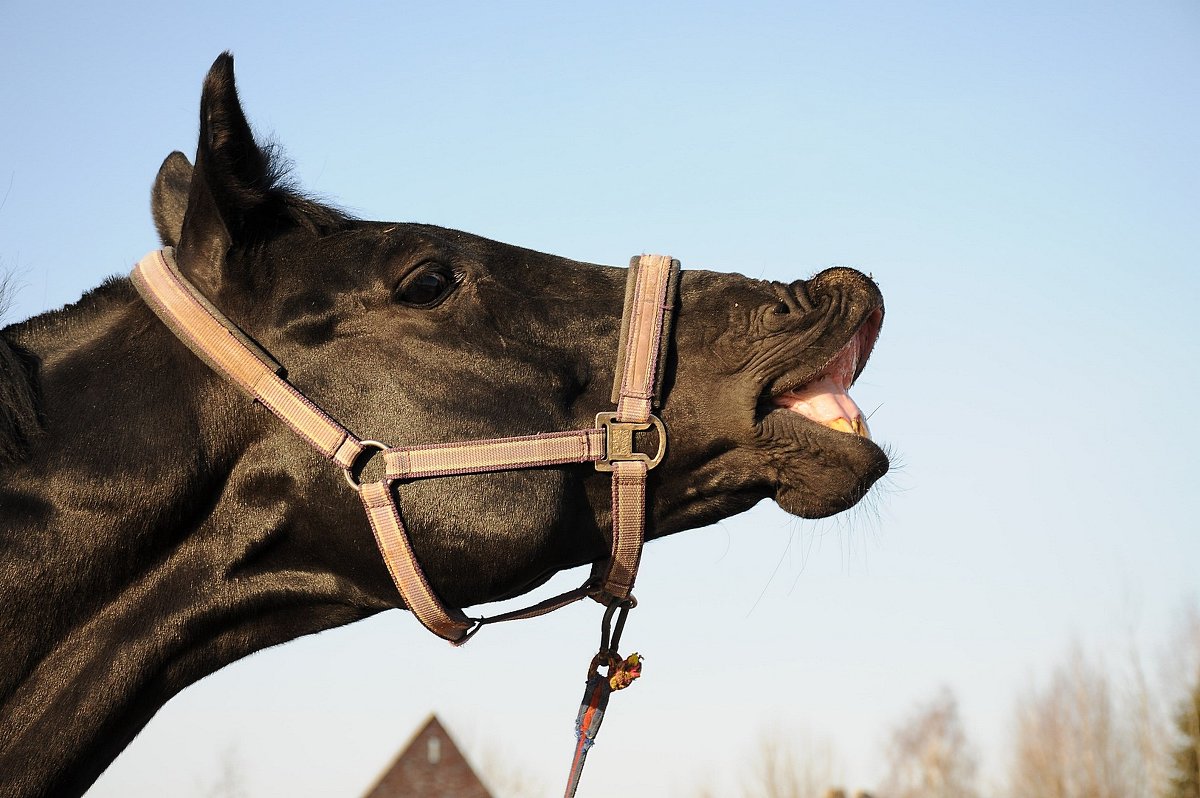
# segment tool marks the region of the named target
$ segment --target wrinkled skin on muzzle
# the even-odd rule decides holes
[[[746,508],[763,498],[774,498],[787,512],[806,518],[823,518],[853,506],[888,468],[887,457],[869,438],[838,430],[779,405],[775,398],[798,386],[808,385],[857,335],[863,343],[851,379],[861,372],[882,320],[882,296],[873,282],[857,271],[838,267],[787,285],[704,271],[685,272],[677,337],[671,364],[673,379],[663,415],[671,431],[673,463],[661,476],[670,512],[709,522]]]

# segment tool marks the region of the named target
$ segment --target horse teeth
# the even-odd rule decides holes
[[[855,430],[851,422],[847,419],[839,417],[839,418],[824,422],[826,426],[838,431],[846,433],[855,434]]]
[[[865,419],[861,416],[857,416],[854,423],[855,429],[855,433],[860,436],[871,440],[872,438],[870,431]]]
[[[823,422],[825,426],[838,431],[871,439],[870,431],[865,421],[862,416],[857,416],[852,422],[851,420],[841,417]]]

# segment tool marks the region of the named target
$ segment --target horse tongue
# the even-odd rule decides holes
[[[802,387],[774,397],[773,401],[775,405],[804,416],[819,423],[837,430],[871,438],[860,409],[842,386],[841,380],[825,375]]]

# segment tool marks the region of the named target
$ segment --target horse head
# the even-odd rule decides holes
[[[22,544],[3,555],[10,579],[2,618],[19,660],[0,694],[9,743],[0,745],[0,772],[27,772],[19,796],[82,791],[164,701],[191,682],[259,648],[402,605],[357,500],[338,470],[181,344],[122,279],[64,310],[6,329],[0,345],[36,364],[27,369],[41,424],[21,459],[0,468],[0,529]],[[231,56],[222,55],[204,80],[195,166],[177,152],[165,160],[152,194],[155,223],[187,280],[286,370],[287,380],[357,435],[397,446],[525,435],[589,427],[610,406],[626,288],[626,269],[582,263],[427,224],[361,221],[307,197],[286,182],[273,151],[257,143],[236,94]],[[839,267],[787,284],[684,267],[676,296],[676,319],[662,365],[661,418],[669,437],[667,457],[648,477],[646,536],[652,539],[715,522],[770,497],[791,514],[818,519],[852,507],[889,466],[846,391],[864,368],[884,315],[881,295],[870,278]],[[396,499],[428,583],[448,605],[461,606],[523,594],[561,569],[603,559],[610,552],[610,479],[587,464],[417,480],[396,486]],[[63,547],[64,530],[79,538]]]

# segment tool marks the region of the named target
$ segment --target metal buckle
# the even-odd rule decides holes
[[[389,448],[386,444],[373,440],[361,440],[362,451],[351,465],[344,469],[344,476],[348,485],[356,492],[361,492],[361,486],[360,477],[367,464],[374,456],[374,450],[381,452]],[[370,451],[371,453],[358,469],[354,467],[362,459],[364,454]]]
[[[662,462],[666,452],[666,430],[661,420],[652,414],[646,423],[618,421],[616,412],[604,412],[596,415],[596,429],[605,429],[605,456],[594,464],[598,471],[609,472],[613,471],[613,463],[624,461],[639,461],[645,462],[648,471]],[[653,427],[658,433],[658,450],[653,456],[634,450],[634,433],[649,430]]]

